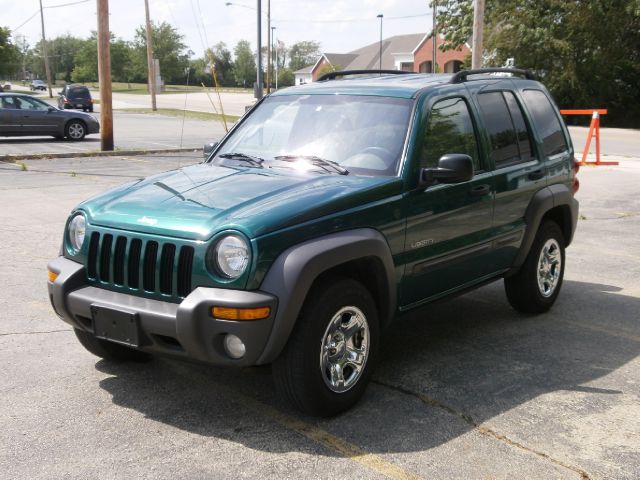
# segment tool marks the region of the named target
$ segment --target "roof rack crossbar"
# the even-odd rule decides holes
[[[529,70],[520,69],[512,68],[505,68],[495,67],[493,68],[486,68],[467,70],[462,70],[453,75],[449,83],[461,83],[467,81],[467,77],[471,75],[493,73],[510,73],[514,74],[521,75],[530,80],[537,80],[533,73]]]
[[[411,72],[399,70],[374,70],[363,69],[359,70],[353,70],[335,71],[327,73],[318,78],[317,81],[322,81],[333,80],[340,76],[354,75],[363,74],[410,74],[416,72]]]

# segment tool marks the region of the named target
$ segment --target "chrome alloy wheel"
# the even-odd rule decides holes
[[[538,287],[542,296],[546,298],[552,296],[558,284],[560,278],[562,263],[562,257],[560,247],[556,239],[550,238],[544,244],[539,256],[537,277]]]
[[[83,125],[79,123],[71,123],[73,124],[69,125],[68,132],[69,137],[73,139],[82,139],[85,133],[85,129]]]
[[[369,325],[363,312],[355,306],[347,306],[340,309],[332,318],[322,338],[320,357],[320,368],[323,379],[327,387],[332,391],[338,393],[346,392],[355,385],[363,373],[369,353],[370,345]]]

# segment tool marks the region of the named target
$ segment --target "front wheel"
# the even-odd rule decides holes
[[[77,141],[81,140],[85,137],[86,133],[86,128],[85,124],[81,121],[77,120],[71,120],[67,125],[65,131],[67,138],[73,141]]]
[[[332,277],[318,283],[309,294],[285,349],[273,365],[272,369],[276,387],[283,397],[296,408],[308,414],[319,416],[333,416],[345,411],[355,404],[363,394],[369,381],[377,355],[379,336],[378,314],[375,303],[370,293],[361,283],[349,278]]]
[[[124,362],[127,361],[142,362],[150,360],[152,357],[147,353],[120,345],[116,343],[96,338],[93,334],[79,329],[74,329],[75,334],[82,346],[91,353],[101,358],[112,361]]]
[[[514,309],[524,313],[542,313],[550,309],[558,295],[562,284],[565,264],[565,240],[561,228],[554,221],[546,221],[540,226],[525,262],[518,273],[505,279],[505,288],[508,300]]]

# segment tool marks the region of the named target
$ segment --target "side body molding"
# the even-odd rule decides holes
[[[278,309],[273,328],[265,349],[256,364],[264,364],[274,361],[285,346],[296,321],[304,301],[314,281],[324,272],[332,268],[354,260],[369,258],[381,265],[384,276],[380,302],[385,308],[380,313],[381,328],[385,326],[394,316],[396,307],[397,289],[392,256],[384,236],[378,230],[363,228],[323,236],[294,246],[286,250],[275,260],[260,287],[261,291],[274,295],[278,298]]]
[[[527,226],[519,252],[509,273],[515,273],[520,266],[524,263],[534,240],[536,234],[543,218],[547,212],[556,207],[563,207],[562,211],[566,237],[566,247],[571,243],[576,228],[578,215],[578,204],[570,190],[565,184],[554,184],[539,190],[534,196],[530,202],[525,213],[525,221]]]

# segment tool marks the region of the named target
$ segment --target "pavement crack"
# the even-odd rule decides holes
[[[473,417],[425,394],[414,392],[404,387],[388,383],[377,379],[373,379],[372,383],[406,395],[414,397],[428,405],[442,410],[461,419],[466,423],[474,430],[481,434],[492,438],[508,445],[545,459],[552,463],[579,474],[583,480],[591,480],[589,474],[584,470],[580,468],[566,463],[553,457],[546,453],[529,447],[477,422]]]
[[[16,332],[0,333],[0,336],[6,336],[27,335],[47,334],[51,333],[70,332],[73,330],[71,329],[61,329],[59,330],[42,331],[24,332]]]

